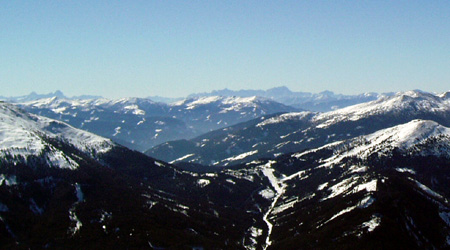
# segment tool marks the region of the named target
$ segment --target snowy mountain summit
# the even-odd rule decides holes
[[[446,140],[447,145],[450,141],[450,128],[445,127],[433,121],[421,120],[413,120],[411,122],[383,130],[377,132],[366,137],[368,141],[375,145],[388,142],[397,147],[407,150],[417,146],[425,143],[431,140],[439,138],[442,140]],[[449,154],[450,152],[446,151],[441,153]]]
[[[317,126],[323,127],[343,121],[356,121],[370,116],[391,114],[398,115],[410,115],[426,113],[450,112],[450,100],[449,95],[445,93],[438,95],[415,90],[417,91],[400,92],[393,96],[384,96],[374,101],[355,105],[321,114],[314,118],[314,122],[321,123]]]
[[[29,156],[40,156],[44,155],[49,165],[56,167],[73,169],[77,167],[77,163],[69,156],[54,146],[59,143],[64,143],[89,155],[94,158],[97,154],[105,153],[113,147],[113,142],[108,139],[74,128],[62,122],[37,115],[29,114],[13,105],[0,102],[0,154],[2,158],[11,160],[15,162],[26,161]]]

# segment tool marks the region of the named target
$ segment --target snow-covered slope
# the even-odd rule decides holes
[[[170,104],[170,106],[175,107],[180,107],[185,109],[190,110],[203,106],[214,104],[216,104],[219,109],[221,109],[220,113],[224,113],[230,111],[239,111],[244,110],[247,108],[261,109],[265,105],[273,105],[274,102],[268,99],[255,96],[247,97],[238,97],[234,96],[230,97],[218,96],[209,96],[207,97],[202,97],[190,98]],[[261,110],[262,113],[267,111]],[[282,104],[278,106],[283,106]]]
[[[113,143],[109,140],[72,127],[62,122],[28,113],[11,104],[0,102],[0,249],[28,248],[35,249],[51,248],[64,249],[70,248],[85,249],[95,248],[118,249],[134,248],[139,249],[151,248],[183,249],[190,246],[201,246],[208,249],[242,248],[241,240],[250,224],[257,215],[249,212],[244,208],[254,206],[250,196],[261,187],[261,178],[254,176],[251,180],[244,180],[232,174],[220,175],[214,173],[200,174],[183,171],[163,162]]]
[[[169,161],[174,161],[178,159],[207,165],[214,164],[218,165],[233,164],[257,159],[263,157],[273,157],[283,153],[293,152],[311,148],[316,148],[331,142],[339,141],[373,133],[379,130],[410,122],[415,119],[433,120],[445,126],[450,126],[450,99],[446,93],[438,95],[417,91],[400,92],[393,96],[384,96],[377,100],[324,113],[302,112],[295,112],[261,117],[252,121],[212,132],[184,142],[170,142],[158,146],[148,151],[149,155]],[[187,155],[191,156],[187,158],[182,158]]]
[[[114,145],[110,140],[72,127],[62,122],[36,115],[29,114],[11,104],[0,102],[0,155],[15,160],[21,159],[26,160],[28,156],[39,156],[46,155],[49,164],[56,167],[67,168],[76,168],[77,164],[74,160],[59,149],[55,148],[50,141],[52,140],[66,143],[87,154],[94,157],[98,154],[104,153],[110,150]]]
[[[414,120],[408,123],[381,130],[365,136],[358,137],[348,141],[336,142],[308,151],[293,156],[300,157],[303,155],[320,150],[329,150],[334,152],[330,158],[322,160],[322,166],[330,167],[338,163],[343,159],[350,157],[356,157],[366,159],[374,154],[381,155],[391,155],[394,149],[404,152],[413,153],[417,155],[430,155],[450,158],[450,128],[441,125],[433,121],[421,120]]]
[[[320,128],[344,121],[356,121],[370,116],[390,114],[404,115],[402,116],[424,113],[435,113],[450,112],[450,99],[448,96],[448,92],[437,95],[419,91],[409,91],[405,92],[400,92],[393,96],[385,96],[373,101],[356,105],[317,115],[313,120]]]
[[[378,131],[374,133],[349,140],[331,143],[321,147],[293,154],[287,154],[271,160],[261,160],[245,164],[247,168],[258,172],[269,181],[270,185],[260,192],[261,196],[271,201],[271,205],[265,208],[261,219],[252,227],[256,227],[261,222],[265,223],[264,232],[258,235],[259,242],[265,242],[264,249],[294,249],[299,245],[317,249],[340,248],[358,249],[367,247],[382,248],[395,246],[407,248],[449,248],[450,226],[448,218],[450,207],[448,200],[450,196],[448,180],[450,176],[448,169],[450,162],[450,129],[432,121],[420,120],[413,121]],[[379,241],[372,239],[384,239]]]

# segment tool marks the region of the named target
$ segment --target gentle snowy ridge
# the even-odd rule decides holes
[[[94,157],[96,154],[105,153],[115,145],[109,140],[101,137],[72,127],[64,123],[51,119],[26,113],[13,105],[4,103],[0,103],[0,154],[4,156],[21,156],[25,158],[31,155],[39,155],[47,148],[51,150],[46,153],[50,165],[57,167],[73,169],[79,165],[72,159],[54,147],[46,141],[46,137],[60,140],[69,143],[78,149],[89,154]]]

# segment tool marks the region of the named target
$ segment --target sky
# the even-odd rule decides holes
[[[285,85],[293,91],[316,92],[328,90],[344,94],[357,94],[365,92],[392,92],[419,89],[431,92],[450,91],[450,1],[429,0],[367,1],[257,1],[235,0],[222,1],[120,0],[72,1],[68,0],[20,1],[1,1],[0,10],[0,96],[20,96],[31,92],[46,93],[62,90],[67,96],[90,94],[112,98],[153,96],[180,97],[193,93],[224,89],[266,89]]]

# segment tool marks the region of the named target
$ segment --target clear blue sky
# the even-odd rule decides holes
[[[3,1],[0,5],[0,96],[24,95],[32,91],[47,93],[60,89],[67,95],[94,94],[112,98],[135,96],[142,97],[156,95],[174,97],[217,89],[264,89],[284,85],[295,91],[319,92],[325,90],[348,94],[373,91],[380,92],[420,89],[433,92],[450,91],[450,1],[286,1],[155,1]]]

